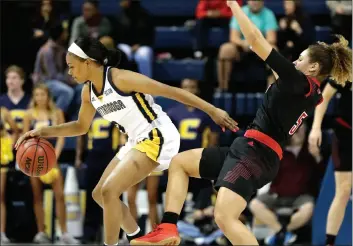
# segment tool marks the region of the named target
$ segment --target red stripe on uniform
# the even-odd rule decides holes
[[[251,129],[253,130],[247,130],[244,135],[245,137],[254,139],[272,149],[278,156],[280,160],[281,160],[283,156],[283,152],[282,149],[278,143],[273,139],[269,136],[257,130]]]
[[[339,117],[340,118],[336,118],[336,122],[342,126],[351,130],[352,130],[352,126],[344,120],[343,119]]]

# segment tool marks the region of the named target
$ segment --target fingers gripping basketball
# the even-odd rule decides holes
[[[19,147],[16,154],[16,160],[22,172],[29,176],[36,177],[44,175],[50,171],[54,167],[56,163],[56,158],[55,151],[53,147],[47,140],[40,138],[30,138],[32,139],[25,140]]]

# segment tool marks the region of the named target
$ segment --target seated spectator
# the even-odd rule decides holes
[[[139,1],[127,0],[122,0],[120,4],[122,8],[122,12],[118,18],[118,35],[119,49],[123,51],[127,56],[129,60],[134,60],[138,66],[139,72],[151,78],[152,78],[153,74],[153,52],[152,47],[154,40],[154,27],[152,20],[150,16],[141,6]]]
[[[100,14],[98,8],[98,0],[86,0],[82,6],[82,16],[76,17],[73,22],[71,32],[70,44],[74,42],[77,38],[82,37],[100,38],[100,37],[112,34],[112,29],[110,21],[105,17]]]
[[[217,146],[219,139],[219,133],[218,126],[214,124],[210,117],[202,111],[196,108],[191,107],[183,104],[178,104],[178,105],[168,110],[168,114],[174,124],[178,129],[180,133],[180,138],[181,140],[179,152],[202,147],[210,147]],[[200,91],[198,81],[196,80],[185,78],[181,83],[181,88],[187,91],[196,95],[199,95]]]
[[[53,8],[52,1],[50,0],[42,0],[41,2],[40,9],[39,13],[34,17],[32,25],[33,29],[33,38],[37,40],[41,43],[41,46],[49,37],[49,32],[50,28],[58,22],[58,20],[55,15]]]
[[[74,90],[67,84],[73,84],[72,79],[67,72],[65,59],[66,51],[64,44],[67,39],[67,31],[60,23],[54,27],[50,29],[49,40],[42,46],[38,52],[35,63],[35,67],[34,71],[33,78],[34,83],[42,82],[46,83],[54,97],[56,98],[56,103],[59,108],[65,112],[66,112],[72,100],[74,95]]]
[[[299,0],[284,0],[283,3],[284,4],[285,16],[279,20],[279,29],[277,33],[278,40],[277,43],[278,48],[282,54],[290,60],[295,59],[300,55],[301,51],[307,48],[310,44],[314,42],[315,38],[315,30],[313,25],[309,17],[305,15]]]
[[[19,134],[19,130],[16,125],[15,121],[12,118],[8,110],[4,107],[0,107],[0,169],[0,212],[1,210],[0,219],[0,243],[3,244],[10,243],[9,239],[6,235],[6,206],[5,197],[6,189],[7,173],[9,165],[14,159],[13,148],[13,144],[17,141]],[[6,129],[5,124],[9,124],[9,129]]]
[[[196,58],[200,58],[203,56],[203,52],[206,47],[208,38],[208,30],[212,27],[225,27],[228,25],[230,17],[233,15],[229,7],[227,6],[226,1],[220,0],[200,0],[196,8],[196,18],[197,20],[195,30],[195,38],[194,49],[195,53],[194,54]],[[243,0],[238,0],[239,4]]]
[[[326,0],[326,3],[331,12],[332,19],[331,20],[333,31],[333,33],[343,35],[348,41],[352,41],[352,1],[340,0]]]
[[[279,171],[276,177],[271,184],[269,192],[258,196],[250,202],[249,207],[255,218],[260,222],[268,226],[275,233],[265,239],[266,245],[284,245],[288,245],[294,243],[297,237],[294,233],[294,231],[306,225],[312,216],[314,205],[314,200],[313,193],[316,191],[315,188],[320,185],[316,178],[318,173],[319,164],[322,160],[321,154],[318,152],[309,153],[306,137],[306,126],[304,123],[292,138],[284,150]],[[274,211],[275,210],[283,207],[292,208],[293,212],[290,217],[280,223],[278,218]]]
[[[138,69],[135,62],[129,60],[127,56],[123,51],[118,48],[116,48],[115,43],[112,37],[108,36],[104,36],[99,39],[99,40],[106,48],[110,50],[115,49],[121,51],[121,59],[119,64],[119,68],[133,71],[137,72],[138,70]]]
[[[241,62],[242,53],[247,53],[251,51],[249,45],[246,40],[242,37],[240,28],[236,20],[233,16],[230,23],[230,40],[226,43],[221,46],[219,51],[218,58],[218,80],[219,84],[218,89],[222,91],[222,90],[227,91],[229,87],[229,82],[232,70],[233,63],[234,61]],[[264,0],[249,0],[246,6],[241,7],[245,13],[250,19],[261,31],[271,45],[275,46],[277,41],[276,32],[278,27],[276,18],[273,12],[269,9],[264,6]]]
[[[67,231],[66,218],[66,209],[64,197],[64,180],[57,162],[54,168],[46,174],[40,177],[30,177],[33,193],[33,204],[37,225],[38,231],[33,240],[36,243],[50,243],[48,236],[44,233],[45,228],[44,219],[43,194],[42,189],[44,184],[51,185],[52,187],[55,198],[56,216],[58,218],[60,227],[62,233],[61,242],[65,244],[78,244],[78,241],[71,236]],[[33,91],[33,98],[27,111],[23,121],[23,131],[26,132],[32,129],[37,129],[44,126],[63,124],[65,122],[63,112],[59,109],[57,109],[50,94],[49,89],[45,84],[37,84]],[[64,137],[60,137],[56,139],[48,139],[55,148],[55,155],[58,161],[64,145]]]

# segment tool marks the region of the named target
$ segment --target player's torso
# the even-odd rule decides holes
[[[207,133],[208,128],[206,122],[208,120],[208,116],[203,112],[197,109],[189,110],[185,105],[180,105],[174,110],[172,116],[174,123],[179,130],[181,142],[180,147],[180,151],[182,151],[195,148],[199,148],[203,146],[203,142]]]
[[[269,87],[265,94],[263,103],[257,112],[256,117],[254,121],[255,125],[259,126],[262,131],[276,140],[282,147],[288,139],[294,134],[308,116],[313,113],[314,110],[317,105],[322,102],[322,97],[319,85],[313,82],[311,84],[311,92],[305,95],[294,94],[284,90],[282,90],[280,85],[277,81]]]
[[[117,89],[112,80],[111,76],[110,67],[105,68],[103,89],[99,94],[95,89],[91,82],[91,91],[90,95],[92,104],[103,118],[119,126],[120,130],[127,133],[131,137],[133,138],[142,133],[151,130],[154,126],[159,124],[162,118],[168,118],[159,105],[155,104],[151,95],[146,95],[142,93],[137,93],[125,94]]]
[[[100,116],[99,114],[96,114],[93,120],[87,136],[87,151],[92,152],[109,152],[117,150],[119,143],[119,132],[117,128],[113,126],[113,124]]]
[[[30,96],[26,94],[25,94],[21,100],[17,103],[12,102],[10,98],[6,95],[1,96],[1,104],[0,106],[7,108],[10,114],[16,123],[18,128],[21,130],[23,129],[23,120],[30,101]],[[5,124],[5,128],[10,132],[10,126],[7,124]]]

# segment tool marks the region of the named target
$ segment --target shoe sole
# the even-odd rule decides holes
[[[180,237],[171,237],[166,239],[165,239],[158,242],[147,242],[143,241],[133,240],[130,242],[130,245],[179,245],[181,240]]]

